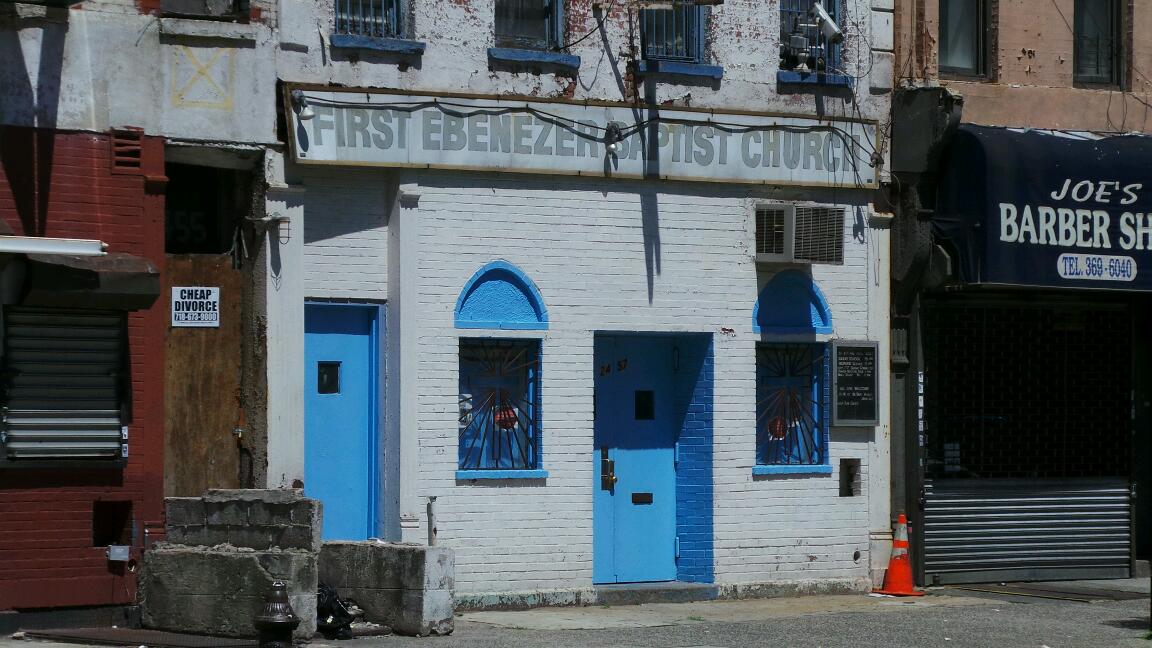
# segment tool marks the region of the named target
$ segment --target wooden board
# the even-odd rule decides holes
[[[242,424],[240,399],[242,350],[241,273],[233,268],[228,255],[168,255],[163,301],[170,306],[172,286],[204,286],[220,288],[220,326],[216,328],[167,328],[165,379],[165,496],[199,496],[207,488],[239,488],[240,452],[233,430]],[[172,322],[168,312],[164,323]]]

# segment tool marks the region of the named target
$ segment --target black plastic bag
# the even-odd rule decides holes
[[[335,589],[322,582],[318,585],[317,600],[317,630],[327,639],[352,639],[351,624],[355,617],[351,612],[349,602],[340,598]]]

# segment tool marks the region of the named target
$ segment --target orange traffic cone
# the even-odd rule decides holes
[[[874,593],[898,596],[921,596],[925,593],[914,589],[912,570],[908,553],[909,544],[907,530],[907,520],[905,514],[900,514],[897,522],[893,539],[892,550],[889,566],[886,572],[882,588],[873,590]]]

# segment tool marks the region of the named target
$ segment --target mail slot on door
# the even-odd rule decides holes
[[[653,503],[653,494],[650,492],[634,492],[631,496],[631,500],[633,504],[642,505],[649,505]]]

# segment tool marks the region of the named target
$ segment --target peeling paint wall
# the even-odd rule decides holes
[[[579,72],[574,78],[560,74],[505,71],[491,68],[486,49],[494,45],[494,0],[411,1],[411,37],[428,45],[423,56],[404,60],[379,52],[333,48],[328,40],[334,24],[333,0],[282,0],[281,29],[282,48],[278,63],[281,80],[346,86],[501,95],[512,94],[538,97],[627,101],[639,94],[660,104],[810,115],[821,114],[882,119],[887,113],[891,71],[891,14],[888,0],[847,0],[841,21],[846,37],[843,47],[846,69],[858,78],[854,95],[831,87],[783,92],[776,82],[779,54],[779,7],[776,1],[732,0],[710,9],[707,33],[707,62],[724,67],[724,79],[714,86],[710,79],[700,84],[672,83],[665,79],[651,87],[637,87],[627,64],[639,51],[638,23],[619,3],[606,13],[593,9],[593,0],[571,0],[565,4],[568,42],[576,41],[603,25],[603,29],[568,50],[582,59]]]
[[[132,2],[105,0],[80,3],[68,10],[7,3],[0,7],[0,102],[0,124],[94,131],[128,125],[143,128],[147,134],[181,139],[273,144],[275,140],[275,99],[274,28],[263,22],[240,23],[160,17],[141,13]]]

